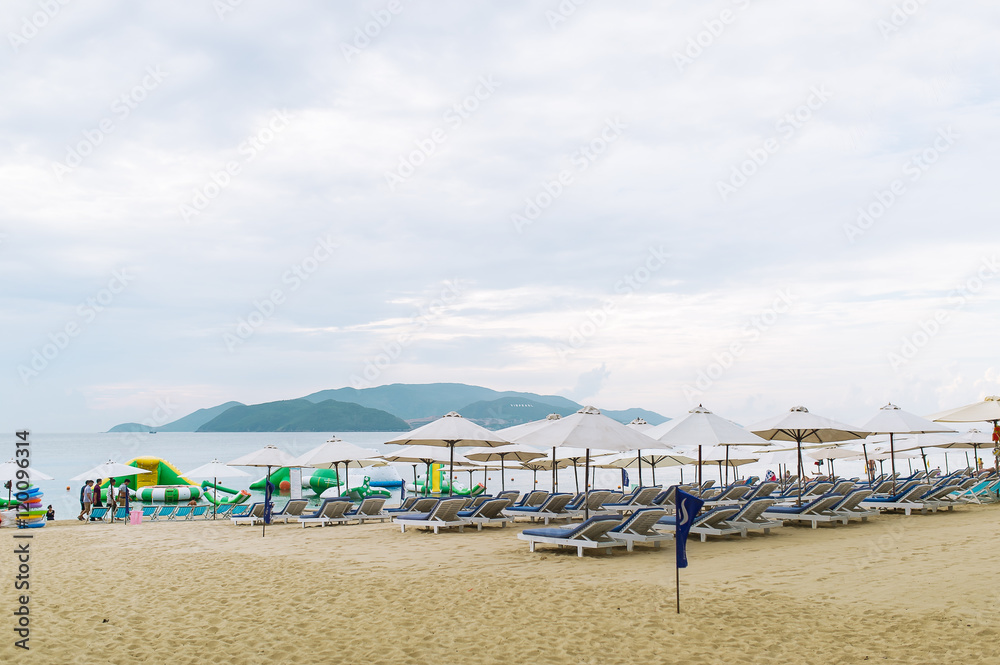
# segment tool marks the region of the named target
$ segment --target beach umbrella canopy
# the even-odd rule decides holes
[[[127,476],[139,474],[150,473],[150,471],[108,460],[108,461],[70,479],[72,481],[76,481],[99,478],[109,478],[121,476]]]
[[[696,463],[697,459],[678,453],[662,451],[638,455],[633,455],[629,453],[619,453],[598,458],[595,465],[599,468],[618,468],[623,469],[640,468],[643,463],[652,470],[652,483],[656,486],[655,473],[656,467],[676,467]]]
[[[535,448],[518,444],[509,445],[490,448],[476,448],[464,453],[466,459],[478,462],[500,461],[500,466],[502,491],[505,490],[505,480],[503,475],[505,459],[522,462],[545,457],[547,454]]]
[[[194,478],[213,478],[213,484],[218,484],[218,478],[224,478],[248,477],[251,475],[247,473],[223,463],[217,459],[213,459],[212,461],[182,475]],[[213,502],[213,520],[216,516],[217,510],[216,502]],[[218,496],[218,491],[216,488],[215,493],[216,500]]]
[[[455,447],[489,447],[509,445],[512,441],[463,417],[456,412],[450,412],[441,418],[387,442],[388,444],[441,446],[449,448],[453,458]],[[454,463],[452,458],[449,463],[449,479],[454,476]],[[453,494],[451,480],[449,480],[449,495]]]
[[[648,437],[604,415],[597,409],[591,406],[585,406],[576,413],[547,423],[536,430],[516,437],[516,442],[534,446],[557,448],[571,447],[585,449],[585,493],[589,493],[589,463],[591,449],[609,450],[615,452],[626,452],[656,445]],[[589,511],[585,506],[585,518],[589,517]]]
[[[762,438],[772,440],[795,441],[797,450],[797,465],[799,489],[798,505],[801,505],[802,476],[803,476],[802,443],[814,443],[827,444],[863,438],[870,432],[809,412],[805,406],[795,406],[787,412],[754,424],[747,429]]]
[[[991,422],[994,426],[990,442],[994,443],[995,466],[1000,469],[1000,396],[988,396],[983,401],[937,413],[931,416],[930,419],[941,422]],[[974,445],[978,460],[978,445]]]
[[[0,482],[17,481],[19,472],[27,474],[27,479],[32,481],[41,480],[54,480],[54,478],[30,466],[24,467],[19,466],[15,460],[13,459],[0,465]]]
[[[555,413],[550,413],[546,418],[501,429],[497,431],[497,433],[512,441],[519,436],[535,431],[546,425],[551,421],[561,419],[561,414]],[[552,473],[552,491],[555,492],[558,486],[557,473],[557,469],[564,467],[554,466],[550,466],[549,469]],[[553,454],[555,449],[552,448]]]
[[[767,441],[743,428],[731,421],[715,414],[700,405],[681,419],[669,421],[644,433],[664,445],[675,446],[697,447],[700,454],[703,447],[726,446],[766,446],[770,445]],[[701,482],[699,466],[699,485]]]
[[[895,463],[892,454],[895,448],[895,435],[900,434],[919,434],[949,432],[955,432],[950,428],[905,411],[890,403],[879,409],[878,413],[862,427],[873,434],[888,435],[891,464],[893,476],[893,490],[895,494]]]
[[[400,449],[390,454],[384,454],[380,457],[389,462],[409,463],[414,465],[414,486],[416,486],[416,464],[424,464],[427,468],[425,492],[429,492],[430,484],[430,466],[435,463],[465,466],[472,463],[461,455],[455,456],[452,450],[439,447],[424,445],[412,445]]]
[[[928,419],[940,422],[990,422],[997,424],[1000,420],[1000,396],[988,396],[982,401],[960,407],[950,409],[933,414]]]
[[[262,538],[266,533],[266,526],[270,519],[271,509],[270,503],[272,487],[270,480],[271,469],[275,468],[300,466],[297,462],[295,457],[273,445],[268,445],[262,448],[240,457],[227,463],[228,466],[240,466],[263,467],[267,469],[265,480],[265,491],[264,518],[262,522]]]
[[[703,466],[718,466],[720,473],[720,483],[725,487],[725,482],[723,479],[723,467],[728,474],[729,467],[735,469],[740,466],[758,462],[760,457],[749,452],[743,453],[732,453],[728,446],[721,446],[707,447],[700,451],[700,460],[697,460],[693,463]]]
[[[626,426],[637,431],[644,432],[654,427],[641,417],[637,417],[627,424]]]
[[[347,471],[348,467],[359,468],[388,464],[384,461],[375,462],[372,458],[379,457],[379,451],[372,449],[362,448],[354,444],[343,441],[337,437],[333,437],[319,446],[305,453],[297,458],[297,462],[300,466],[326,469],[335,468],[339,471],[339,466],[344,464],[344,475],[345,485],[347,485]],[[337,490],[339,494],[341,478],[338,472],[337,479]]]

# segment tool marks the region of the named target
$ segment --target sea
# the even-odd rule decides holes
[[[398,432],[317,433],[309,432],[270,433],[90,433],[78,434],[32,433],[29,439],[30,465],[55,479],[37,483],[44,493],[44,505],[53,505],[57,519],[66,519],[80,513],[79,496],[82,482],[68,480],[108,460],[125,463],[137,457],[152,456],[162,458],[183,473],[216,459],[227,462],[267,445],[274,445],[294,456],[299,456],[333,437],[387,454],[399,450],[400,446],[384,442],[399,436]],[[470,472],[455,468],[455,485],[471,486],[484,481],[488,492],[500,491],[501,487],[524,492],[534,488],[551,490],[552,472],[505,468],[502,479],[500,470]],[[351,487],[361,485],[366,475],[376,479],[401,479],[411,484],[415,473],[422,479],[424,472],[422,465],[395,463],[387,467],[350,469],[348,479]],[[971,453],[954,449],[947,454],[940,452],[927,455],[930,469],[964,467]],[[656,468],[655,483],[664,486],[694,479],[695,467]],[[593,487],[621,488],[625,479],[618,469],[595,469]],[[583,468],[568,468],[558,471],[559,491],[573,491],[582,486]],[[242,467],[249,477],[220,480],[220,484],[237,490],[244,489],[264,475],[263,469]],[[835,472],[847,477],[864,475],[864,462],[836,460]],[[739,467],[739,476],[764,475],[768,470],[779,471],[774,463],[755,463]],[[904,474],[923,467],[923,460],[916,458],[896,459],[897,470]],[[14,457],[15,443],[12,435],[0,450],[0,461]],[[704,467],[703,479],[725,477],[724,468]],[[639,484],[639,473],[628,468],[626,488]],[[642,484],[652,484],[653,477],[649,468],[643,467]],[[391,488],[390,504],[399,501],[402,489]],[[310,489],[303,489],[303,497],[318,503],[319,499]],[[809,459],[809,473],[814,474],[825,467],[814,467]],[[884,469],[888,471],[890,462],[884,462]],[[197,483],[204,479],[191,478]]]

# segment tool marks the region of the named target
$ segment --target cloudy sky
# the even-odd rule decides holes
[[[996,171],[1000,6],[994,3],[732,1],[701,2],[261,2],[15,2],[4,3],[0,54],[0,307],[3,329],[0,425],[46,431],[101,431],[119,422],[178,416],[232,399],[254,404],[341,386],[450,381],[563,395],[610,408],[641,406],[675,417],[698,404],[745,423],[803,404],[821,414],[862,423],[888,400],[922,415],[1000,392],[996,337],[1000,276]]]

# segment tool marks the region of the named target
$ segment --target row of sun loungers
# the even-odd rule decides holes
[[[211,519],[215,516],[220,517],[228,517],[235,506],[231,505],[219,506],[213,516],[212,506],[204,505],[192,506],[163,505],[159,506],[142,506],[141,514],[144,521],[189,521],[199,519]],[[90,515],[92,521],[103,522],[111,517],[109,508],[105,507],[92,508]],[[128,511],[122,506],[115,509],[114,520],[125,520],[129,519]]]

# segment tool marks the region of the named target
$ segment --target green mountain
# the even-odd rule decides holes
[[[201,409],[177,420],[159,427],[156,431],[163,432],[184,432],[197,431],[200,427],[204,425],[231,408],[238,406],[245,406],[244,404],[236,401],[231,401],[214,407]]]
[[[290,427],[306,428],[298,431],[406,431],[408,427],[400,421],[431,421],[453,410],[490,428],[497,429],[544,417],[550,413],[565,415],[578,411],[581,405],[564,397],[515,391],[496,391],[485,387],[456,383],[434,383],[430,384],[394,384],[363,389],[343,388],[319,391],[299,399],[249,406],[236,402],[230,402],[198,411],[154,429],[161,432],[196,431],[294,431]],[[608,416],[626,424],[638,416],[655,425],[669,420],[657,413],[643,409],[632,408],[624,410],[601,410]],[[376,411],[382,416],[362,416],[360,411],[350,414],[341,407],[325,406],[324,410],[310,411],[292,423],[293,411],[297,414],[307,405],[275,407],[269,405],[286,405],[305,402],[318,405],[328,401]],[[136,423],[126,423],[112,428],[110,432],[149,431],[150,427]],[[343,420],[346,426],[331,427],[317,425],[313,418]],[[237,416],[251,418],[239,424],[237,429],[217,429],[237,427]],[[385,420],[384,416],[392,416],[393,420]],[[230,414],[231,409],[242,409]]]
[[[579,410],[580,405],[561,396],[509,391],[500,392],[488,388],[457,383],[434,383],[430,384],[394,384],[361,389],[347,388],[325,390],[305,396],[306,400],[317,402],[328,399],[353,402],[361,405],[386,411],[406,420],[419,419],[432,419],[480,401],[490,401],[506,398],[522,399],[550,405],[556,410],[565,409]]]
[[[317,403],[302,399],[297,399],[252,405],[240,405],[231,407],[198,428],[197,432],[290,432],[294,431],[317,432],[389,431],[409,431],[409,427],[404,421],[389,413],[364,407],[357,404],[327,400]]]

